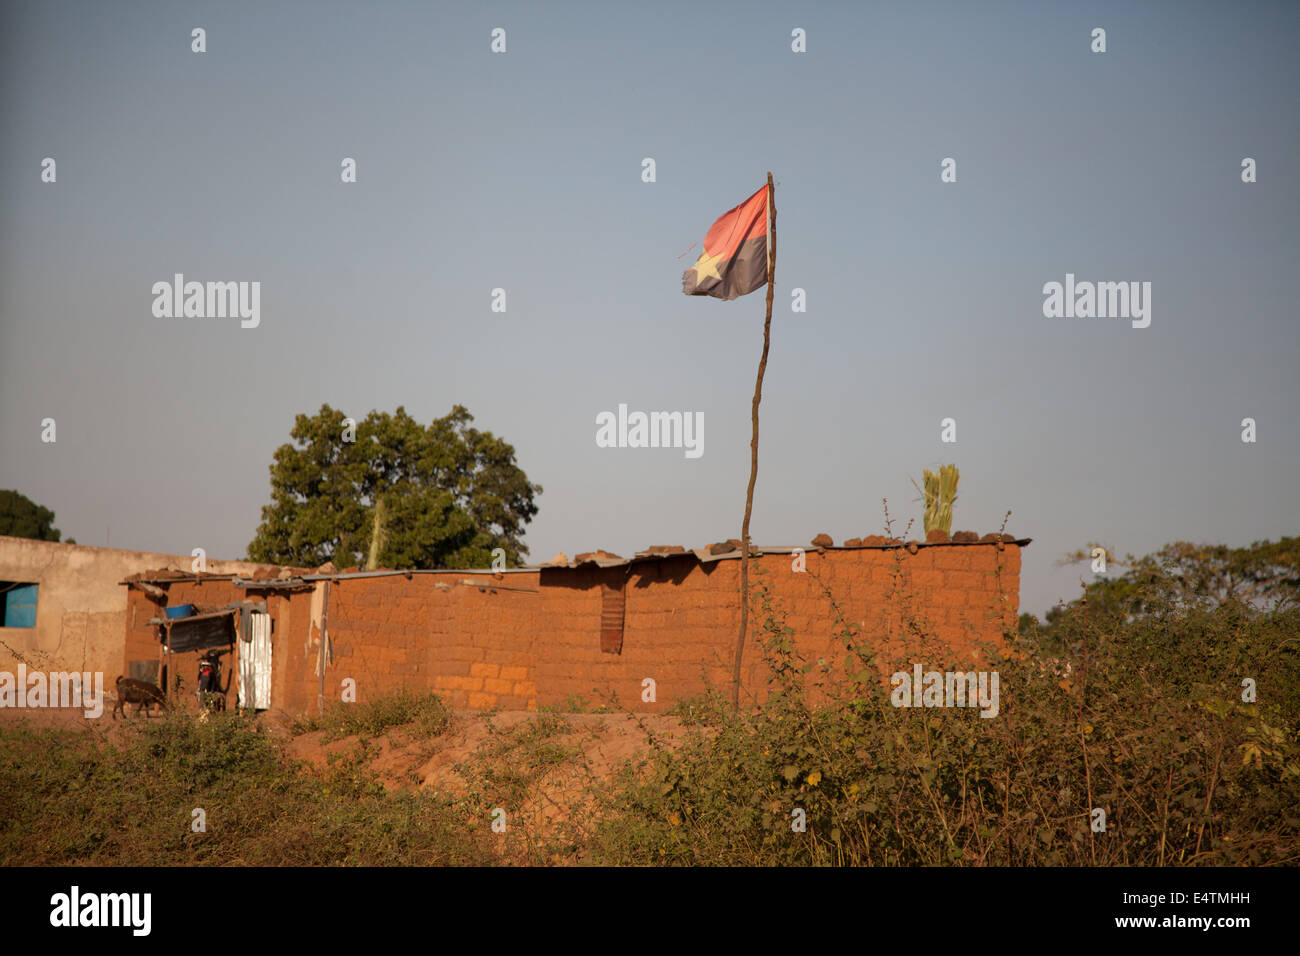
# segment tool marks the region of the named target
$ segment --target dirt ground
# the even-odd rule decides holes
[[[368,764],[389,788],[405,785],[433,789],[459,797],[473,791],[509,809],[511,823],[538,837],[555,834],[557,825],[585,820],[595,808],[597,790],[625,765],[644,766],[652,756],[651,735],[662,747],[675,748],[688,733],[679,718],[659,715],[597,714],[539,714],[535,712],[498,712],[454,711],[450,729],[436,738],[420,738],[410,733],[414,728],[397,728],[373,742],[378,748]],[[287,738],[291,755],[322,766],[332,754],[344,754],[356,747],[356,737],[323,743],[321,731]]]
[[[381,751],[370,764],[387,785],[408,784],[462,791],[466,782],[456,767],[489,749],[493,741],[540,718],[536,712],[502,711],[494,712],[454,711],[450,731],[431,741],[415,739],[407,728],[397,728],[378,741]],[[555,743],[577,749],[594,774],[605,776],[627,760],[644,756],[649,750],[649,733],[671,744],[679,741],[684,732],[679,718],[648,714],[637,718],[622,714],[592,714],[549,714],[567,728],[553,737]],[[291,755],[322,765],[331,753],[341,753],[356,745],[355,736],[325,743],[321,731],[288,738]],[[278,726],[288,735],[286,718],[280,717]],[[431,744],[437,748],[429,754]]]
[[[566,713],[453,711],[449,729],[438,737],[421,737],[413,725],[396,727],[369,741],[370,752],[366,763],[389,789],[408,786],[439,790],[459,797],[474,789],[486,796],[510,792],[511,814],[539,834],[591,808],[596,786],[610,779],[624,764],[641,765],[653,755],[652,735],[661,747],[674,748],[688,735],[688,729],[678,717],[616,713]],[[122,740],[132,722],[159,719],[145,716],[111,719],[111,701],[106,699],[104,717],[88,720],[79,709],[0,709],[0,725],[26,721],[34,726],[84,730],[112,743]],[[273,710],[258,716],[258,722],[284,743],[289,756],[323,768],[332,758],[354,755],[360,742],[355,735],[325,742],[323,730],[294,736],[292,715]]]

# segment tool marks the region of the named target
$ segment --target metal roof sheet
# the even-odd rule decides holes
[[[711,546],[704,548],[686,549],[671,552],[655,549],[638,552],[631,558],[613,557],[601,557],[594,554],[571,560],[566,563],[551,563],[538,565],[532,569],[572,569],[593,564],[601,568],[615,567],[682,557],[692,557],[702,563],[708,563],[724,560],[739,560],[742,556],[740,547],[720,554],[711,553]],[[805,552],[872,550],[891,550],[904,548],[913,543],[919,548],[934,547],[963,547],[981,545],[986,546],[997,543],[988,541],[962,542],[934,542],[917,541],[853,546],[819,546],[810,544],[799,546],[761,546],[750,544],[750,556],[760,556],[764,554],[790,554],[800,551]],[[1033,539],[1024,538],[1005,542],[1025,546]]]
[[[738,560],[742,556],[740,547],[715,555],[711,545],[703,548],[668,550],[668,546],[639,551],[629,558],[614,555],[602,556],[601,552],[586,553],[566,562],[557,562],[502,569],[421,569],[401,570],[387,569],[367,571],[299,574],[284,578],[260,579],[242,578],[236,575],[192,574],[177,576],[177,572],[168,572],[168,576],[149,577],[141,574],[119,583],[126,585],[137,583],[163,584],[181,582],[228,580],[241,589],[267,590],[308,588],[320,581],[337,581],[378,577],[426,575],[483,575],[492,576],[578,568],[591,564],[602,569],[688,557],[704,564],[725,560]],[[986,541],[956,542],[929,542],[917,540],[892,543],[849,546],[837,545],[765,546],[751,545],[750,556],[804,552],[870,550],[894,550],[914,545],[919,548],[986,546],[997,542]],[[1034,539],[1020,538],[1006,541],[1024,548]]]

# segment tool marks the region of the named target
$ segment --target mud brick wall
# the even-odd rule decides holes
[[[552,637],[566,626],[576,626],[582,606],[569,607],[538,587],[539,572],[490,576],[448,572],[444,574],[345,579],[331,584],[328,611],[328,628],[334,660],[327,673],[327,698],[338,700],[343,679],[354,679],[359,701],[399,686],[436,691],[455,707],[525,709],[538,703],[538,690],[534,678],[539,655],[559,652]],[[466,580],[501,588],[493,592],[460,583]],[[589,629],[594,632],[598,622],[593,616]]]
[[[534,709],[581,697],[591,706],[610,699],[638,711],[662,711],[681,698],[729,688],[738,623],[739,560],[703,564],[686,555],[621,567],[548,568],[497,575],[458,572],[341,579],[331,582],[326,616],[333,654],[323,681],[326,701],[338,701],[344,679],[354,680],[359,702],[401,687],[437,692],[454,708]],[[1015,629],[1019,599],[1020,548],[1014,544],[927,544],[913,554],[903,549],[831,549],[806,553],[806,573],[794,572],[789,554],[766,554],[751,561],[751,578],[771,586],[775,603],[794,630],[797,650],[808,660],[836,656],[834,612],[822,589],[828,586],[848,621],[859,626],[887,671],[907,667],[921,654],[909,618],[935,639],[945,660],[922,659],[927,664],[978,662],[983,644],[1000,644]],[[274,621],[272,705],[294,713],[316,710],[318,646],[309,626],[311,593],[267,597]],[[225,582],[170,585],[169,602],[218,604],[250,597]],[[752,614],[742,677],[746,694],[761,695],[767,677],[758,647],[763,621]],[[612,592],[622,590],[622,644],[618,654],[602,650],[602,618],[608,648]],[[642,680],[648,677],[656,682],[656,702],[642,702]],[[128,634],[128,654],[146,638],[157,655],[153,635]],[[154,605],[145,599],[140,621],[151,617]],[[196,672],[197,661],[176,664]],[[143,599],[132,591],[132,606]]]
[[[332,585],[328,617],[335,660],[327,673],[327,697],[336,700],[343,677],[355,679],[359,700],[402,686],[436,691],[455,707],[521,709],[560,704],[578,696],[595,705],[611,696],[623,705],[655,712],[712,687],[729,688],[738,625],[739,560],[702,564],[685,556],[625,567],[557,569],[469,579],[477,586],[466,586],[456,573],[342,580]],[[793,572],[791,555],[766,554],[750,565],[755,579],[769,581],[802,653],[811,660],[835,654],[834,613],[820,586],[830,587],[849,621],[861,626],[890,670],[910,664],[916,652],[903,619],[911,616],[949,651],[951,661],[978,661],[983,643],[1001,644],[1004,633],[1015,629],[1019,597],[1020,551],[1018,545],[929,545],[912,554],[900,549],[849,549],[806,554],[807,573]],[[602,592],[607,584],[621,584],[626,599],[621,653],[601,651]],[[743,680],[746,691],[761,692],[766,672],[753,639],[760,622],[751,617]],[[641,702],[642,682],[647,676],[656,682],[656,703]],[[315,702],[311,699],[290,699],[283,704],[293,710]]]

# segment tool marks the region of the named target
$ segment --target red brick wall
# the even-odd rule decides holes
[[[401,686],[436,691],[454,707],[522,709],[558,704],[575,695],[595,705],[612,693],[621,704],[648,711],[663,710],[680,698],[729,687],[738,621],[739,560],[703,564],[687,556],[617,568],[552,569],[492,576],[452,572],[338,580],[331,584],[327,613],[334,658],[325,675],[326,700],[338,700],[343,679],[354,679],[360,701]],[[978,658],[980,642],[998,643],[1017,623],[1020,557],[1017,544],[924,545],[914,555],[900,549],[857,549],[807,553],[807,573],[793,572],[791,555],[769,554],[751,561],[751,578],[770,583],[802,655],[811,660],[834,654],[834,615],[818,579],[832,590],[848,621],[860,626],[888,671],[911,665],[917,642],[903,622],[911,617],[959,659]],[[316,649],[309,636],[310,592],[268,600],[273,619],[273,705],[294,712],[314,710],[317,696]],[[601,583],[625,577],[626,605],[622,653],[601,652]],[[219,604],[249,596],[223,582],[170,585],[170,602]],[[761,693],[764,677],[757,641],[763,623],[751,615],[742,681],[747,692]],[[128,660],[142,641],[128,606]],[[179,654],[178,666],[191,688],[198,664]],[[642,703],[642,679],[655,679],[657,702]],[[149,617],[154,606],[133,590],[130,605],[145,603]]]

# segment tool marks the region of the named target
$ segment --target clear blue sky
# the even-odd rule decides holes
[[[0,22],[0,482],[55,510],[63,535],[118,547],[242,557],[269,497],[268,465],[298,414],[328,403],[355,416],[400,405],[425,422],[460,404],[516,447],[521,467],[546,489],[526,540],[533,560],[602,547],[625,555],[651,544],[699,545],[739,534],[748,469],[749,413],[763,320],[762,292],[730,302],[682,296],[679,277],[713,219],[776,173],[779,253],[753,532],[759,544],[802,544],[822,530],[839,540],[882,530],[881,498],[905,518],[921,515],[909,477],[951,460],[963,473],[954,527],[990,532],[1012,508],[1008,531],[1035,539],[1025,555],[1021,609],[1040,613],[1092,574],[1053,562],[1093,538],[1138,555],[1177,539],[1238,544],[1300,531],[1298,336],[1300,7],[1292,3],[714,3],[5,3]],[[179,272],[191,279],[261,281],[261,327],[241,330],[237,320],[154,318],[150,286]],[[1069,273],[1093,281],[1151,281],[1153,322],[1044,318],[1042,286]],[[622,403],[635,410],[703,411],[706,451],[597,448],[595,416]],[[341,158],[356,158],[359,183],[340,183]],[[957,444],[940,443],[940,419],[957,419]],[[1257,159],[1259,182],[1241,183],[1241,158]],[[942,158],[956,158],[958,182],[939,183]],[[1257,419],[1259,442],[1242,444],[1240,420]],[[507,30],[507,54],[489,52],[492,28]],[[507,314],[489,311],[492,288],[507,289]],[[194,26],[207,29],[207,53],[189,51]],[[57,184],[40,182],[42,158],[57,160]],[[791,288],[806,289],[808,312],[791,313]],[[1090,52],[1092,28],[1107,30],[1107,53]],[[57,419],[57,443],[40,442],[44,417]],[[790,51],[793,28],[807,30],[807,53]],[[657,182],[641,182],[642,158],[656,159]]]

